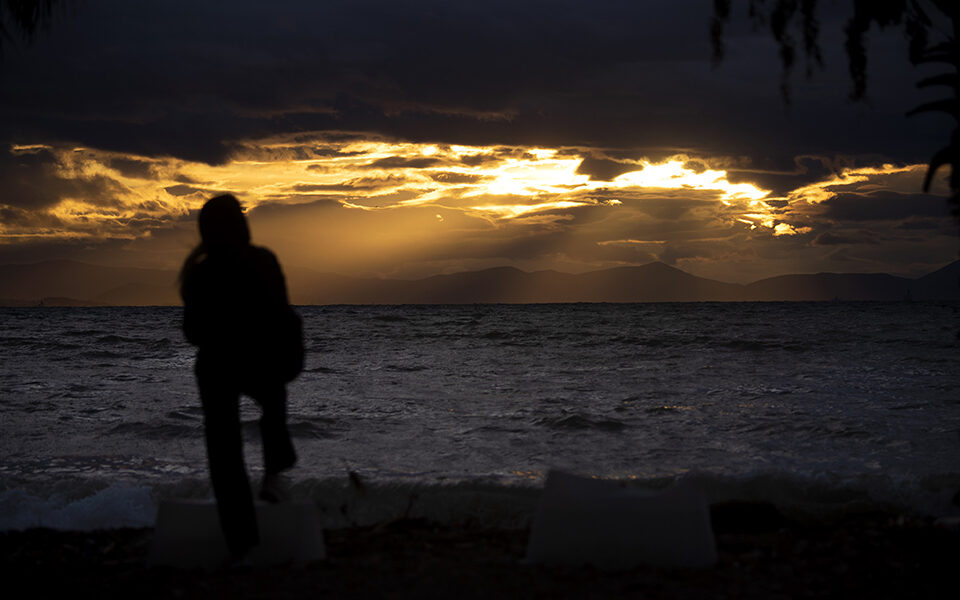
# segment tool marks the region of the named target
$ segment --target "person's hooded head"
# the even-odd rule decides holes
[[[208,253],[216,254],[224,251],[229,252],[250,245],[250,234],[246,219],[239,201],[233,195],[225,194],[213,198],[206,202],[200,211],[198,221],[202,243]]]

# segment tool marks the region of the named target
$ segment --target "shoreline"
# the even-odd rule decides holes
[[[406,520],[489,529],[522,529],[530,526],[544,489],[542,481],[508,483],[486,480],[436,481],[375,480],[343,476],[287,481],[290,500],[316,504],[324,530],[365,527]],[[859,485],[827,485],[814,479],[765,474],[747,478],[727,478],[706,473],[690,474],[680,478],[659,477],[642,480],[604,479],[627,489],[654,493],[667,489],[683,480],[691,480],[710,506],[761,506],[796,521],[836,521],[850,515],[884,513],[914,519],[960,518],[960,480],[956,473],[915,482],[916,495],[908,496],[904,489]],[[179,499],[212,502],[212,492],[205,478],[192,477],[173,482],[108,481],[82,478],[40,482],[0,479],[0,502],[5,508],[0,517],[0,532],[45,528],[63,531],[153,527],[160,502]]]
[[[960,560],[960,532],[938,527],[932,518],[909,517],[889,512],[865,512],[829,518],[788,518],[770,505],[755,503],[727,503],[710,507],[719,557],[716,566],[698,570],[642,568],[610,573],[589,567],[549,567],[523,564],[528,528],[494,528],[468,524],[441,524],[421,519],[402,519],[371,526],[357,526],[324,531],[328,559],[304,565],[230,569],[210,572],[144,566],[153,529],[114,529],[84,532],[37,529],[0,533],[0,556],[12,590],[22,585],[36,597],[61,597],[82,590],[95,591],[99,597],[133,598],[288,597],[498,597],[507,596],[691,598],[758,598],[816,596],[892,598],[954,598],[960,591],[956,570]]]

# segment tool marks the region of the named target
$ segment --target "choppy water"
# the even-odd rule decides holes
[[[309,350],[306,372],[290,386],[289,420],[301,461],[292,474],[295,493],[313,497],[340,493],[348,468],[370,483],[420,491],[442,487],[508,490],[538,485],[548,467],[656,486],[680,476],[695,477],[712,498],[759,497],[781,502],[887,502],[929,513],[948,514],[950,496],[960,488],[960,304],[934,303],[741,303],[733,304],[513,305],[301,308]],[[0,529],[40,524],[67,527],[149,524],[157,496],[208,494],[199,405],[192,377],[193,349],[183,342],[176,308],[0,308]],[[256,474],[260,467],[255,405],[244,401],[248,467]]]

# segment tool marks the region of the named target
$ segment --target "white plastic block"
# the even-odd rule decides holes
[[[611,570],[628,569],[643,565],[663,567],[708,567],[717,561],[716,546],[710,520],[709,507],[704,497],[691,482],[682,480],[671,488],[661,491],[647,491],[622,488],[614,482],[585,478],[557,471],[550,471],[535,515],[527,548],[526,562],[553,565],[592,565],[598,568]]]
[[[210,500],[168,500],[160,503],[153,539],[147,564],[172,566],[182,568],[216,568],[227,563],[229,554],[221,529],[215,503]],[[313,503],[289,503],[269,504],[257,502],[256,509],[261,543],[248,554],[246,562],[253,566],[266,566],[291,562],[300,563],[325,559],[325,548],[319,513]]]

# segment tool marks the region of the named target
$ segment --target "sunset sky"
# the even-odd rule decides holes
[[[4,44],[0,80],[0,265],[63,257],[110,265],[175,268],[196,241],[195,212],[211,195],[231,191],[247,206],[255,243],[273,248],[284,265],[352,275],[412,278],[502,265],[573,272],[662,261],[701,276],[739,283],[785,273],[882,271],[916,277],[957,258],[960,243],[945,201],[944,169],[929,196],[920,191],[926,160],[948,140],[952,122],[944,115],[903,116],[908,109],[938,97],[937,90],[916,91],[915,80],[937,71],[910,66],[901,29],[869,33],[868,100],[852,103],[842,36],[849,2],[824,3],[820,25],[825,67],[808,78],[801,58],[789,79],[791,103],[782,101],[778,51],[768,31],[753,29],[745,15],[747,2],[735,2],[722,64],[712,65],[709,29],[713,1],[347,1],[301,2],[91,1],[68,3],[32,44]]]

